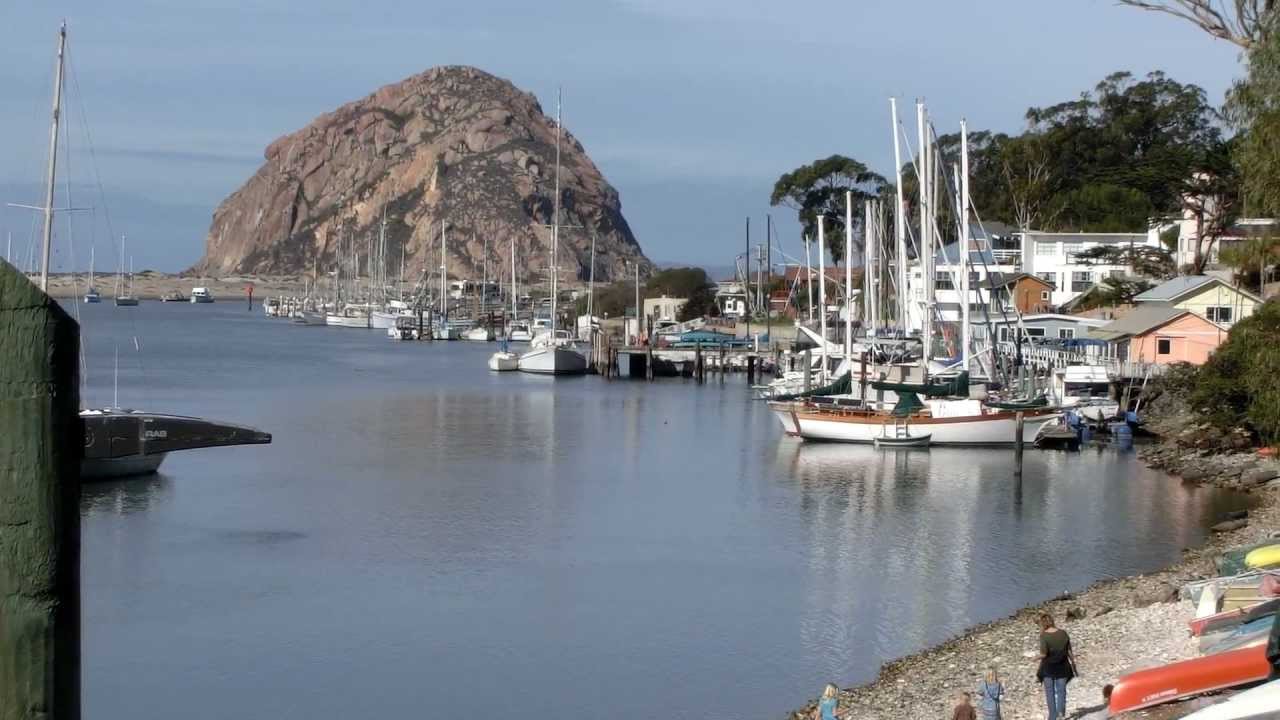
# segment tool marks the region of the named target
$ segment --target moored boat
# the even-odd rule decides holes
[[[519,369],[519,362],[520,356],[515,353],[507,351],[497,351],[488,359],[488,366],[491,371],[515,371]]]
[[[1257,645],[1138,671],[1122,677],[1114,684],[1108,707],[1110,715],[1151,707],[1175,700],[1266,680],[1272,669],[1266,657],[1266,645]]]
[[[927,410],[911,415],[910,422],[919,432],[930,434],[932,445],[991,445],[1014,444],[1016,437],[1018,411],[987,408],[975,400],[931,400],[926,403]],[[774,408],[789,410],[791,423],[799,436],[805,439],[869,444],[885,434],[885,427],[895,422],[893,415],[885,411],[837,406],[825,407],[810,404],[800,408]],[[1041,426],[1054,420],[1060,414],[1055,408],[1042,408],[1023,412],[1022,440],[1033,444]]]
[[[208,287],[193,287],[190,295],[189,302],[193,304],[205,304],[214,302],[214,298]]]
[[[272,435],[252,428],[191,417],[110,408],[98,410],[85,410],[79,413],[85,429],[85,444],[81,467],[81,477],[88,480],[117,478],[156,472],[168,453],[180,450],[250,444],[266,444],[271,442]]]
[[[587,361],[586,357],[571,347],[554,344],[533,349],[519,356],[517,368],[522,372],[536,374],[563,375],[584,374],[587,370]]]

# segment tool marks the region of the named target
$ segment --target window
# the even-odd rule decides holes
[[[935,271],[935,289],[942,290],[950,290],[954,289],[954,285],[952,281],[951,273],[947,271]]]
[[[1009,331],[1008,327],[1002,326],[999,329],[998,335],[1001,342],[1007,342],[1009,338]]]
[[[1036,242],[1035,255],[1041,257],[1052,257],[1057,255],[1057,244],[1053,242]]]
[[[1042,272],[1037,274],[1038,277],[1045,282],[1056,286],[1057,282],[1057,274],[1053,272]]]
[[[1074,271],[1072,274],[1072,286],[1071,290],[1074,292],[1081,292],[1090,288],[1093,284],[1091,273],[1088,271]]]
[[[1114,269],[1109,272],[1109,277],[1115,279],[1121,279],[1125,277],[1125,270],[1120,270]]]
[[[1041,291],[1041,301],[1050,301],[1050,292],[1046,290]]]
[[[1040,338],[1044,337],[1045,333],[1045,329],[1037,327],[1033,328],[1029,327],[1030,328],[1025,328],[1025,334],[1029,337],[1036,337]]]
[[[1076,241],[1074,242],[1068,242],[1064,243],[1064,251],[1068,260],[1074,257],[1076,254],[1081,252],[1084,248],[1083,242]]]
[[[1167,355],[1171,354],[1171,339],[1167,338],[1157,338],[1157,355]]]
[[[1206,308],[1206,316],[1208,320],[1221,324],[1228,324],[1232,322],[1232,308],[1228,306],[1211,306]]]
[[[969,274],[969,283],[971,288],[976,288],[980,281],[979,277],[979,273],[975,271],[971,271]]]
[[[1073,339],[1075,336],[1075,328],[1059,328],[1058,333],[1059,339]]]

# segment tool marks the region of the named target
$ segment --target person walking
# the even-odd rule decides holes
[[[999,679],[998,673],[994,665],[988,667],[984,678],[980,683],[977,690],[977,694],[982,720],[1001,720],[1001,703],[1004,691]]]
[[[1068,682],[1077,675],[1069,636],[1065,631],[1056,627],[1053,617],[1047,613],[1041,613],[1038,622],[1041,631],[1039,640],[1040,658],[1037,673],[1037,680],[1043,684],[1048,712],[1048,720],[1066,720],[1066,694]]]
[[[952,720],[977,720],[975,710],[971,703],[971,695],[967,692],[962,692],[957,698],[957,703],[953,710],[952,716]]]

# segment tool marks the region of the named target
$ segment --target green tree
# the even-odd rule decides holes
[[[1219,256],[1222,263],[1235,269],[1237,278],[1243,279],[1251,277],[1253,270],[1258,272],[1259,297],[1264,295],[1268,269],[1280,259],[1280,237],[1268,236],[1248,239],[1235,245],[1221,249]]]
[[[1274,351],[1280,343],[1280,303],[1273,300],[1258,307],[1253,315],[1238,322],[1233,326],[1227,339],[1197,372],[1190,397],[1192,407],[1220,429],[1227,430],[1242,426],[1252,430],[1267,444],[1280,439],[1280,384],[1274,380],[1280,373],[1280,354]]]
[[[879,197],[892,187],[885,178],[855,159],[840,155],[832,155],[784,174],[776,181],[770,199],[771,205],[788,207],[796,211],[804,233],[808,239],[816,239],[818,218],[825,217],[827,248],[835,263],[843,260],[846,193],[851,192],[853,199],[854,238],[861,238],[862,208],[864,200]]]
[[[1280,35],[1270,33],[1247,53],[1247,76],[1235,84],[1228,94],[1225,115],[1238,132],[1234,156],[1241,172],[1243,200],[1252,215],[1275,215],[1280,212]]]
[[[1177,271],[1176,264],[1170,251],[1162,247],[1153,247],[1135,244],[1130,246],[1117,246],[1099,245],[1076,253],[1074,257],[1079,263],[1087,265],[1122,265],[1132,267],[1136,275],[1159,279],[1167,279],[1173,277]]]

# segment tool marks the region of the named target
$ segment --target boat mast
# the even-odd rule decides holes
[[[929,147],[926,143],[925,106],[922,102],[917,101],[917,112],[919,159],[917,166],[920,213],[920,263],[922,274],[922,286],[925,291],[925,296],[922,308],[922,353],[921,358],[922,382],[926,382],[928,377],[928,362],[931,351],[932,319],[930,315],[933,286],[933,264],[930,225],[930,154]]]
[[[483,245],[482,277],[481,296],[481,313],[484,314],[487,309],[487,273],[488,251],[488,236],[486,236]]]
[[[447,323],[447,289],[446,242],[446,231],[445,222],[442,218],[441,225],[441,320]],[[447,338],[447,329],[446,331],[446,340]]]
[[[593,309],[594,277],[595,261],[596,235],[593,231],[590,258],[589,280],[587,309],[588,323],[588,338],[590,338],[593,327]]]
[[[822,365],[821,376],[824,386],[827,372],[827,320],[825,290],[825,236],[824,232],[825,216],[819,213],[818,217],[819,271],[819,302],[820,332],[822,339],[820,354]]]
[[[53,101],[48,165],[46,183],[45,203],[43,209],[44,219],[41,276],[41,290],[47,292],[54,211],[53,207],[56,169],[57,149],[64,70],[66,34],[65,20],[60,27]]]
[[[961,175],[960,179],[961,191],[961,254],[962,310],[962,370],[969,372],[971,358],[970,351],[971,338],[970,317],[970,275],[969,271],[971,234],[970,218],[969,156],[968,151],[967,121],[961,119]]]
[[[558,239],[560,204],[560,167],[562,124],[561,112],[562,98],[562,91],[558,87],[557,96],[556,137],[555,156],[556,160],[555,177],[555,192],[553,218],[551,269],[551,338],[556,338],[555,333],[557,325],[557,269]]]
[[[874,304],[874,278],[872,226],[872,201],[867,199],[864,203],[864,249],[863,314],[866,325],[865,335],[869,338],[874,337],[877,321]]]
[[[512,316],[511,321],[513,325],[516,320],[518,307],[517,302],[516,275],[516,257],[515,240],[513,235],[511,242],[511,300]]]
[[[896,186],[896,208],[893,216],[894,220],[897,257],[897,292],[898,296],[897,311],[899,315],[898,320],[904,338],[907,334],[909,300],[907,280],[906,226],[904,193],[902,175],[902,166],[896,98],[890,98],[892,126],[894,139],[894,155]]]
[[[850,362],[852,355],[852,308],[853,302],[852,289],[852,195],[851,191],[846,191],[845,244],[845,293],[846,299],[844,357],[846,362]],[[863,304],[865,308],[865,273],[864,276],[864,289]]]
[[[91,259],[89,273],[89,289],[92,290],[94,286],[94,273],[95,251],[95,247],[91,244]]]
[[[806,260],[805,270],[808,307],[808,322],[812,325],[813,319],[813,284],[811,254],[811,242],[806,235],[803,239],[805,248]]]

